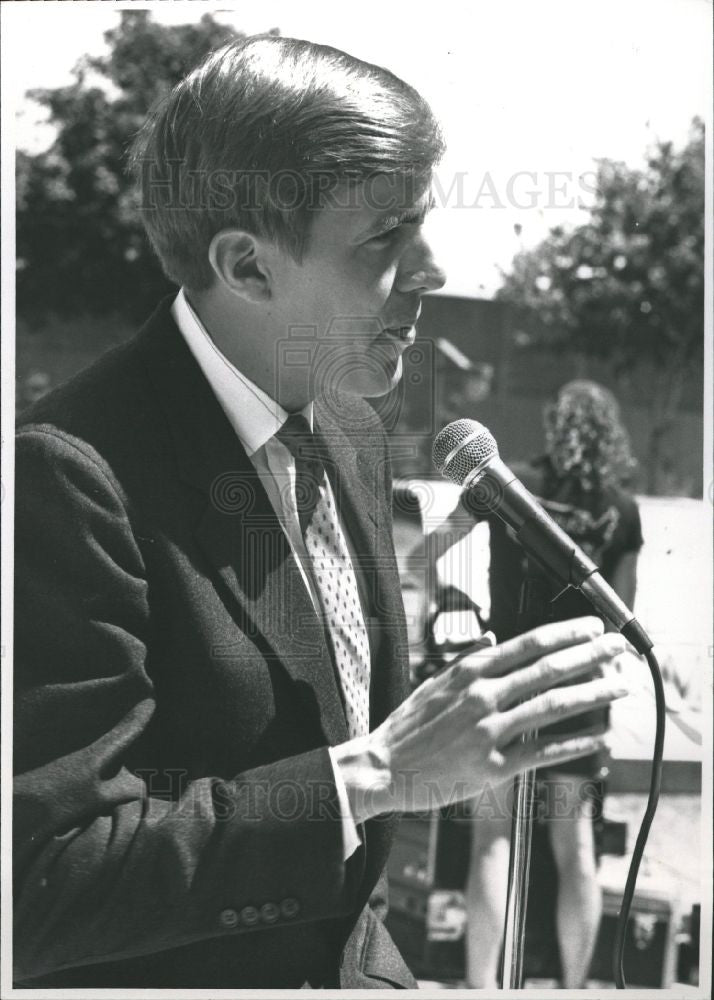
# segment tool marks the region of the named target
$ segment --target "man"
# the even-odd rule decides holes
[[[15,948],[18,981],[44,987],[410,987],[415,983],[384,928],[386,860],[396,813],[475,795],[487,782],[504,781],[529,763],[593,752],[593,737],[523,749],[519,735],[531,727],[611,700],[618,693],[600,682],[543,694],[551,683],[581,674],[622,647],[602,639],[594,618],[541,630],[427,683],[407,699],[405,627],[391,537],[389,461],[383,429],[364,397],[381,395],[397,384],[423,294],[444,283],[423,229],[441,139],[431,113],[419,95],[388,72],[328,48],[288,39],[256,37],[224,47],[189,75],[151,117],[135,148],[147,231],[168,275],[183,287],[176,300],[163,303],[136,339],[39,403],[26,417],[17,440],[15,808]]]

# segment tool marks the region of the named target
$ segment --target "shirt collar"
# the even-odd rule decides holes
[[[171,307],[172,315],[182,335],[247,453],[249,458],[271,439],[288,419],[288,412],[232,364],[217,347],[189,302],[182,287]],[[313,403],[309,402],[301,412],[313,429]]]

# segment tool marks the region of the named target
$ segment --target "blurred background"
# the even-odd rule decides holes
[[[442,294],[427,301],[419,333],[431,342],[439,418],[478,407],[507,454],[521,458],[533,452],[542,402],[569,377],[586,374],[617,390],[640,463],[638,487],[652,495],[701,496],[704,188],[703,119],[707,113],[707,2],[604,4],[443,4],[426,25],[401,6],[361,5],[359,15],[347,16],[319,3],[303,8],[267,2],[256,12],[243,3],[225,11],[208,4],[13,4],[13,42],[6,52],[17,89],[18,405],[23,405],[130,334],[169,289],[145,243],[124,169],[125,146],[153,102],[210,48],[236,34],[272,30],[339,45],[368,60],[387,64],[424,93],[442,119],[450,148],[437,176],[432,231],[450,278]],[[429,469],[426,446],[419,467],[399,469],[409,474]],[[408,400],[400,429],[408,429]]]
[[[161,297],[173,291],[146,245],[125,167],[125,151],[150,106],[210,49],[237,35],[271,31],[332,44],[392,69],[426,95],[443,122],[449,149],[435,180],[436,207],[428,223],[449,279],[442,292],[425,298],[417,342],[405,356],[405,376],[394,394],[378,404],[393,442],[395,474],[417,505],[394,509],[408,610],[414,599],[406,559],[419,539],[440,525],[459,499],[453,489],[435,483],[429,455],[434,434],[451,419],[471,416],[490,427],[507,462],[529,459],[543,450],[542,406],[571,378],[592,378],[616,394],[637,462],[627,488],[639,498],[645,544],[640,562],[638,612],[661,646],[672,697],[680,697],[688,727],[670,727],[666,794],[654,829],[648,872],[654,899],[644,925],[662,929],[655,985],[698,981],[697,922],[707,870],[700,861],[702,739],[709,745],[705,679],[711,674],[711,483],[704,481],[704,237],[705,121],[710,122],[710,4],[702,0],[602,3],[441,3],[434,9],[366,2],[347,10],[326,4],[294,5],[266,0],[258,7],[242,3],[41,3],[8,5],[3,12],[4,58],[16,115],[16,411],[20,410],[134,333]],[[423,979],[454,985],[464,974],[459,932],[458,874],[443,875],[444,829],[439,817],[421,818],[395,855],[393,876],[400,941]],[[652,727],[647,674],[615,723],[607,803],[623,851],[631,849],[641,813]],[[463,542],[460,559],[441,567],[442,584],[467,594],[481,625],[488,622],[488,539],[479,525]],[[614,899],[624,880],[623,854],[601,859],[600,872]],[[455,618],[435,642],[457,649]],[[541,985],[555,973],[546,964],[530,972]]]

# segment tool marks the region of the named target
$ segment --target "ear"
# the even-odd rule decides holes
[[[260,302],[271,298],[271,282],[270,273],[263,259],[261,239],[254,235],[238,229],[226,229],[216,234],[211,241],[208,252],[211,266],[219,281],[231,292],[250,302]]]

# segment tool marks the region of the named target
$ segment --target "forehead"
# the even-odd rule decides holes
[[[415,221],[423,216],[431,206],[431,175],[417,178],[413,175],[391,175],[379,174],[359,182],[343,181],[325,195],[311,225],[311,237],[316,240],[340,235],[342,241],[352,243],[403,221]]]

